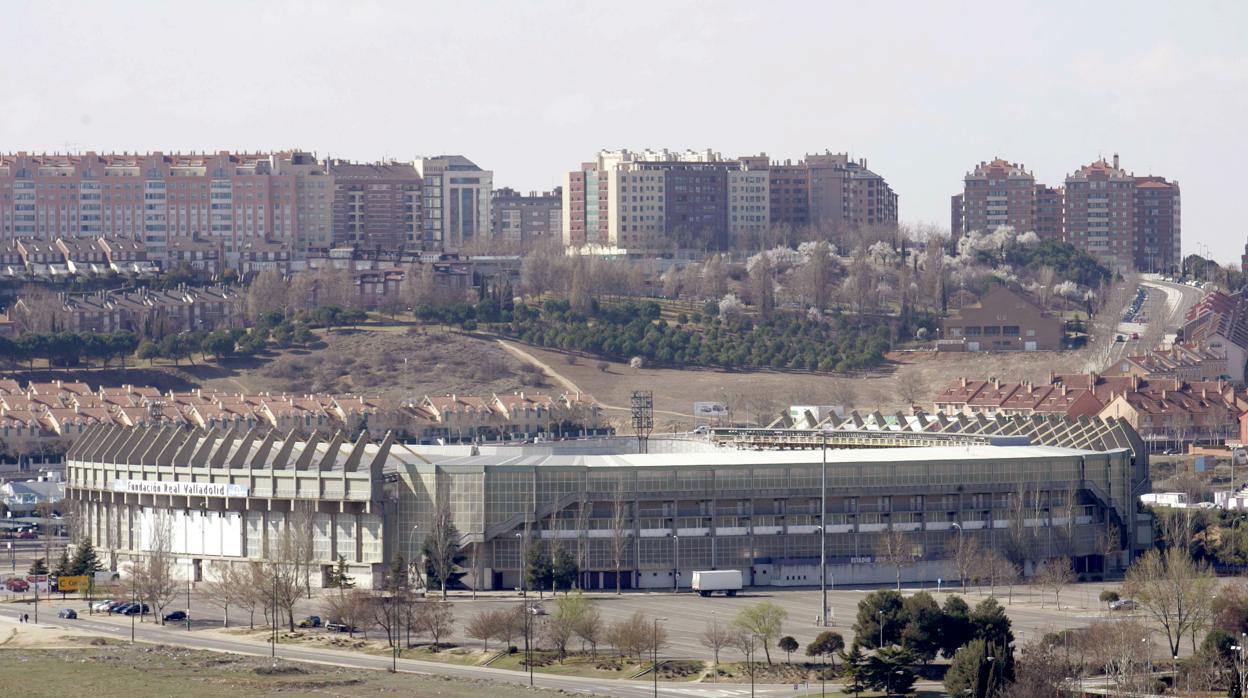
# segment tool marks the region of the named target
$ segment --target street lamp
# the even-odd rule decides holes
[[[679,567],[679,535],[674,534],[672,535],[674,550],[674,561],[673,584],[673,593],[679,593],[679,578],[680,574]]]
[[[825,428],[821,433],[821,471],[819,524],[820,528],[820,556],[821,618],[823,627],[828,627],[827,569],[826,531],[827,495],[827,433]]]
[[[963,592],[964,594],[966,591],[966,581],[962,573],[960,560],[963,552],[963,526],[958,522],[952,522],[951,526],[958,530],[958,544],[957,555],[959,560],[957,561],[956,566],[957,566]]]
[[[522,586],[522,597],[527,598],[526,562],[527,546],[527,537],[521,532],[514,534],[521,539],[521,559],[519,567]]]
[[[527,602],[525,602],[525,619],[526,623],[525,628],[525,648],[530,680],[530,687],[534,686],[534,676],[532,652],[532,647],[530,638],[532,619],[536,614],[536,609],[528,607]]]
[[[882,608],[878,612],[880,633],[879,648],[881,651],[884,647],[884,612]]]
[[[653,620],[653,642],[652,646],[653,656],[653,664],[654,696],[657,698],[658,694],[658,672],[659,668],[658,659],[658,622],[669,620],[665,617],[655,617]]]

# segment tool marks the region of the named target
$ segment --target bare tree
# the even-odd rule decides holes
[[[501,641],[505,647],[511,646],[512,640],[524,634],[527,621],[524,606],[517,606],[501,611],[494,635],[492,637]]]
[[[1095,665],[1100,667],[1119,689],[1130,690],[1144,687],[1143,682],[1133,686],[1133,680],[1143,676],[1143,669],[1148,659],[1147,644],[1140,640],[1149,636],[1149,631],[1143,624],[1133,619],[1124,620],[1097,623],[1089,628],[1082,649],[1089,654]]]
[[[283,612],[290,630],[294,631],[294,608],[305,591],[304,576],[304,547],[303,540],[311,536],[311,531],[296,531],[288,520],[282,527],[277,540],[269,542],[269,557],[266,570],[266,581],[273,587],[269,591],[269,603],[274,607],[275,622],[280,621],[280,617]]]
[[[1190,632],[1194,645],[1196,632],[1207,621],[1216,581],[1208,566],[1194,562],[1183,549],[1172,547],[1164,551],[1150,550],[1136,560],[1127,572],[1123,589],[1166,634],[1171,656],[1177,655],[1182,637]]]
[[[584,572],[589,566],[589,550],[590,546],[589,531],[593,505],[591,501],[582,499],[577,510],[575,522],[576,530],[576,548],[575,557],[578,573],[575,588],[580,589]]]
[[[881,533],[877,542],[876,551],[877,557],[882,558],[895,568],[896,589],[901,590],[901,572],[903,568],[913,565],[915,560],[914,545],[908,533],[890,524],[890,527]]]
[[[425,540],[427,559],[427,563],[437,577],[440,584],[441,596],[445,600],[447,591],[447,581],[454,572],[459,548],[459,535],[454,523],[449,504],[444,501],[437,505],[430,526],[429,534]]]
[[[964,594],[965,593],[968,581],[973,578],[979,560],[982,554],[982,547],[976,537],[968,536],[963,532],[956,535],[957,541],[955,545],[954,562]]]
[[[1036,584],[1054,593],[1056,606],[1060,611],[1060,594],[1064,587],[1075,581],[1075,575],[1068,558],[1056,557],[1044,561],[1037,567],[1034,578]]]
[[[762,252],[757,257],[750,271],[750,283],[751,299],[756,310],[762,320],[770,320],[775,308],[775,283],[772,264],[768,252]]]
[[[432,642],[432,649],[436,652],[444,638],[452,633],[454,629],[454,616],[451,603],[442,601],[423,601],[413,605],[418,607],[415,616],[415,627],[420,633],[429,637]]]
[[[404,601],[402,596],[392,593],[388,595],[372,595],[368,600],[366,612],[366,619],[376,624],[386,635],[388,646],[392,648],[398,645],[401,638],[401,628],[404,616]]]
[[[833,275],[833,263],[831,257],[831,247],[825,243],[811,244],[809,256],[801,267],[799,276],[801,292],[805,301],[819,310],[826,309],[830,299],[830,287]]]
[[[210,568],[207,577],[199,586],[199,594],[223,611],[223,627],[228,628],[230,607],[243,605],[240,597],[244,596],[243,588],[247,582],[232,563],[220,563]]]
[[[326,615],[333,621],[346,625],[350,638],[362,626],[366,625],[365,620],[372,618],[375,605],[374,598],[369,592],[359,589],[345,589],[340,587],[333,593],[325,597],[323,602]],[[365,629],[364,636],[368,637]]]
[[[154,518],[148,530],[147,551],[131,568],[135,587],[140,600],[149,603],[156,619],[163,623],[163,611],[183,588],[183,583],[176,574],[176,560],[171,550],[172,542],[171,523],[167,514],[158,511],[153,514]]]
[[[273,587],[267,575],[267,567],[259,561],[249,561],[244,568],[235,570],[232,574],[236,577],[238,585],[234,590],[234,596],[233,603],[248,614],[249,622],[249,627],[254,628],[255,618],[255,612],[258,608],[265,609],[270,602],[267,591]]]
[[[483,644],[482,651],[488,651],[488,643],[490,639],[498,636],[500,625],[507,622],[505,617],[506,611],[498,610],[487,610],[478,613],[469,620],[465,627],[465,635],[470,638],[481,640]]]
[[[600,613],[596,606],[591,605],[577,621],[574,628],[576,635],[585,643],[589,644],[592,656],[596,657],[597,648],[605,633],[605,626]]]
[[[615,571],[616,592],[618,596],[621,592],[621,570],[629,548],[630,540],[628,527],[627,503],[625,499],[624,485],[622,481],[616,489],[613,505],[612,522],[612,559]]]
[[[713,652],[714,664],[718,666],[720,652],[732,643],[734,633],[730,627],[720,623],[718,619],[713,617],[707,624],[700,639],[702,645]]]
[[[306,502],[296,502],[288,516],[287,531],[289,535],[289,562],[294,565],[299,581],[307,598],[311,599],[311,573],[314,566],[315,551],[314,542],[316,523],[313,505]]]
[[[246,297],[246,310],[247,318],[253,323],[263,315],[276,310],[285,313],[289,304],[288,296],[290,289],[290,283],[277,270],[265,270],[257,274],[248,287]]]

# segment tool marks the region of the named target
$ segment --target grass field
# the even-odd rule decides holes
[[[15,695],[56,698],[81,694],[86,687],[92,696],[177,696],[181,698],[215,698],[223,695],[254,696],[269,695],[362,697],[383,694],[471,698],[507,694],[557,695],[561,693],[477,681],[444,679],[426,675],[394,674],[284,661],[278,663],[278,672],[272,673],[267,659],[151,645],[112,644],[80,649],[0,649],[0,683],[11,687]]]

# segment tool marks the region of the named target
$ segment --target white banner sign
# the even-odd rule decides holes
[[[204,483],[153,481],[118,479],[112,482],[112,491],[119,492],[141,494],[153,494],[216,497],[233,497],[238,498],[247,497],[249,493],[249,487],[244,485],[220,483]]]

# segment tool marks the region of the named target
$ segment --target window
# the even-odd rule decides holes
[[[1002,329],[1002,334],[1009,336],[1017,336],[1021,334],[1019,326],[1004,326]]]

